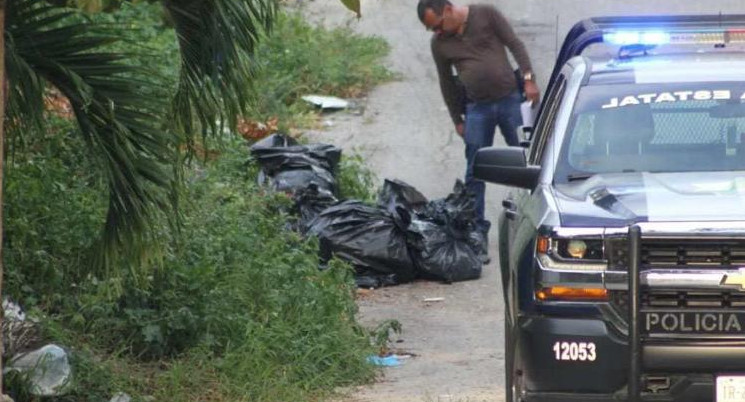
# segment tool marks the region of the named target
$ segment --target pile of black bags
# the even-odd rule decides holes
[[[282,191],[292,195],[294,202],[293,213],[298,218],[294,228],[305,235],[318,237],[320,246],[319,255],[323,266],[334,256],[348,261],[355,267],[357,285],[363,287],[389,286],[422,278],[452,282],[480,278],[482,263],[479,257],[485,239],[476,228],[473,197],[459,180],[452,191],[446,198],[430,201],[413,187],[399,180],[386,180],[379,194],[377,205],[370,205],[354,200],[339,201],[336,196],[337,187],[335,174],[342,150],[330,145],[322,144],[300,145],[290,138],[278,133],[252,145],[251,153],[262,169],[259,181],[277,191]]]

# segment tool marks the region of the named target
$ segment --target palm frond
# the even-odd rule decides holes
[[[264,33],[270,29],[277,10],[276,0],[165,0],[164,3],[174,23],[178,38],[182,56],[179,84],[172,108],[175,119],[190,145],[193,140],[193,132],[201,130],[204,135],[220,131],[219,124],[227,124],[232,128],[236,127],[238,117],[245,111],[250,95],[250,83],[252,75],[252,66],[250,58],[257,42]]]
[[[169,198],[173,184],[172,166],[176,157],[174,136],[162,129],[163,115],[168,103],[161,96],[157,96],[159,81],[153,78],[152,72],[127,61],[127,56],[106,51],[107,47],[118,40],[111,27],[100,26],[75,17],[74,11],[64,10],[36,0],[15,0],[8,3],[6,62],[9,82],[8,121],[11,134],[21,132],[31,122],[38,127],[43,125],[43,98],[45,86],[53,85],[70,101],[77,122],[93,157],[99,160],[109,186],[109,206],[102,238],[101,266],[108,267],[113,258],[138,255],[147,243],[153,217],[158,211],[169,210]]]

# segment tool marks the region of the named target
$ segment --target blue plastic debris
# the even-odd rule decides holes
[[[402,363],[397,355],[391,355],[386,357],[382,357],[374,355],[368,357],[368,362],[374,365],[387,367],[391,367],[400,366]]]

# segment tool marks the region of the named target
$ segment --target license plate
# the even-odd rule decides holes
[[[716,376],[716,402],[745,402],[745,375],[725,375],[725,376]]]

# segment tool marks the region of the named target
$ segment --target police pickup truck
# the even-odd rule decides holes
[[[516,188],[501,202],[504,208],[499,223],[499,254],[505,303],[506,401],[745,401],[745,16],[672,16],[668,17],[595,18],[579,22],[565,39],[534,127],[523,147],[489,148],[479,151],[473,170],[478,179]]]

